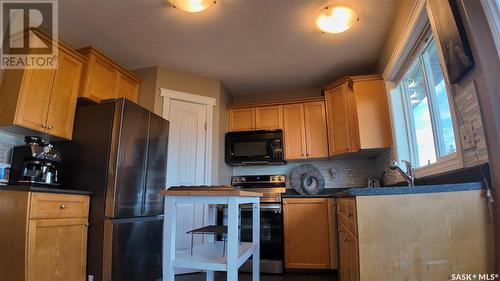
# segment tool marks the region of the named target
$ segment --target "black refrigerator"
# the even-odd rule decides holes
[[[162,280],[162,254],[164,199],[159,192],[166,187],[167,152],[169,125],[168,121],[132,102],[122,98],[103,102],[95,105],[81,105],[77,107],[72,141],[56,144],[64,157],[62,180],[63,184],[68,187],[93,191],[90,208],[87,268],[88,280],[99,281],[155,281]]]

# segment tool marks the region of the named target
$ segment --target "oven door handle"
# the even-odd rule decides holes
[[[281,204],[261,204],[260,206],[260,210],[263,211],[280,211],[280,213],[282,209]],[[242,205],[244,206],[240,206],[240,208],[245,210],[249,210],[253,208],[252,205]]]

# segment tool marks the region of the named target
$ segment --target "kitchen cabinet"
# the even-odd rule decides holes
[[[255,107],[255,128],[258,130],[268,130],[279,129],[283,127],[283,113],[281,105],[274,105],[276,106],[271,106]]]
[[[285,158],[288,160],[328,157],[328,143],[326,119],[325,106],[323,101],[312,102],[284,105],[284,115],[283,113]]]
[[[349,198],[341,198],[337,199],[338,230],[339,267],[339,272],[340,280],[345,281],[359,281],[359,265],[358,248],[357,227],[356,204],[354,196]]]
[[[332,269],[337,268],[337,261],[336,244],[331,239],[336,240],[336,231],[331,231],[336,229],[334,216],[332,216],[333,198],[283,198],[285,264],[285,268],[290,269]]]
[[[108,99],[124,97],[137,103],[139,88],[141,81],[138,77],[115,62],[111,59],[92,47],[86,47],[78,50],[87,60],[84,69],[83,81],[80,88],[79,96],[98,103],[103,100]]]
[[[251,107],[252,108],[246,108],[230,109],[228,118],[229,122],[229,131],[247,131],[255,129],[255,108]]]
[[[6,130],[21,134],[34,134],[33,131],[65,139],[71,139],[74,115],[75,111],[84,58],[62,42],[58,42],[58,49],[59,53],[57,61],[58,67],[54,69],[9,69],[5,70],[0,89],[0,109],[2,113],[0,117],[0,126]],[[35,30],[38,37],[43,39],[48,45],[51,38],[44,34]]]
[[[355,76],[342,79],[324,88],[325,95],[328,121],[329,147],[330,156],[370,149],[388,148],[392,146],[392,133],[387,98],[383,79],[375,75],[369,75],[365,76]]]
[[[279,129],[283,127],[282,123],[283,121],[283,113],[281,105],[270,106],[250,107],[230,109],[229,112],[229,131],[239,131],[262,130],[270,130]]]
[[[89,196],[83,195],[45,193],[2,190],[0,198],[0,214],[3,218],[0,222],[0,247],[2,251],[0,258],[0,275],[6,280],[19,281],[24,280],[33,281],[46,280],[63,281],[67,280],[86,281],[86,261]]]

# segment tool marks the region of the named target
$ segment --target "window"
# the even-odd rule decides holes
[[[415,167],[422,167],[441,162],[456,155],[457,149],[453,120],[448,97],[448,93],[435,41],[431,31],[427,29],[417,44],[401,74],[396,86],[396,90],[400,95],[399,110],[404,121],[405,133],[405,140],[397,139],[398,144],[403,141],[408,142],[404,146],[408,151],[403,154],[408,156]]]

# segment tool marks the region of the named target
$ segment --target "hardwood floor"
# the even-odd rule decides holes
[[[262,274],[260,280],[263,281],[338,281],[338,277],[336,273],[321,273],[317,274],[307,273],[287,273],[282,275],[266,274]],[[176,281],[206,281],[205,273],[197,273],[195,274],[189,274],[176,276]],[[252,279],[252,275],[249,273],[239,273],[239,281],[249,281]],[[216,272],[215,277],[215,281],[227,281],[225,273],[221,272]]]

